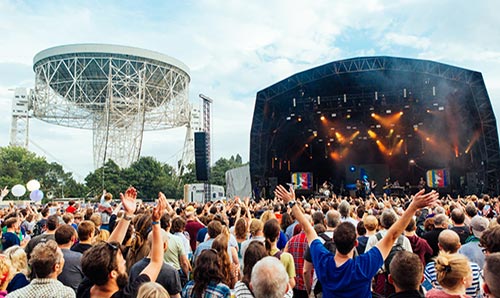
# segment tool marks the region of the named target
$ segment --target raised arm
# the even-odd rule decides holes
[[[292,202],[292,212],[294,216],[301,225],[306,235],[309,246],[311,242],[318,238],[317,234],[311,224],[306,218],[300,209],[295,202],[295,193],[292,186],[288,192],[282,185],[278,185],[275,191],[275,195],[283,200],[285,204]]]
[[[122,243],[128,228],[133,215],[134,215],[136,208],[136,202],[137,192],[134,187],[129,187],[124,194],[120,193],[121,203],[125,210],[125,216],[120,220],[111,234],[107,242],[116,241]]]
[[[165,210],[167,202],[164,194],[160,192],[158,201],[157,206],[153,209],[152,218],[152,238],[151,257],[151,261],[144,269],[141,273],[148,275],[151,281],[155,281],[161,269],[163,262],[163,240],[161,234],[160,220]]]
[[[4,197],[6,197],[8,195],[9,191],[8,187],[6,185],[2,190],[0,194],[0,201],[2,201]]]
[[[393,245],[397,238],[401,235],[415,213],[421,208],[435,204],[437,199],[439,198],[439,194],[434,191],[424,194],[425,190],[423,189],[417,193],[405,212],[403,214],[390,228],[385,236],[378,242],[376,246],[380,251],[384,259],[386,259]]]

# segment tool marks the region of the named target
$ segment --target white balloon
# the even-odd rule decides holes
[[[11,192],[14,196],[18,197],[22,196],[26,193],[26,189],[23,185],[19,184],[16,185],[11,188]]]
[[[30,180],[26,185],[26,187],[30,192],[36,190],[38,190],[40,188],[40,184],[36,179],[32,179],[34,180]]]
[[[44,193],[40,190],[35,190],[30,193],[30,199],[35,202],[38,202],[42,200],[44,196]]]

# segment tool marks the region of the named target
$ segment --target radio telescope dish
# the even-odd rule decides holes
[[[122,167],[126,167],[139,158],[144,130],[159,130],[189,125],[191,108],[188,99],[188,87],[190,80],[188,67],[178,60],[157,52],[131,47],[100,44],[79,44],[54,47],[40,52],[34,57],[35,85],[33,100],[33,116],[47,122],[64,126],[93,130],[94,166],[97,168],[110,158]]]

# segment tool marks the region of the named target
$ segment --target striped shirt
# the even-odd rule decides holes
[[[238,298],[252,298],[254,297],[252,293],[243,281],[238,281],[235,285],[234,291],[235,293],[235,297]]]
[[[466,289],[466,294],[472,297],[480,297],[480,271],[481,269],[476,263],[470,262],[470,265],[472,270],[472,274],[473,278],[471,287]],[[426,288],[426,290],[430,290],[431,288],[442,289],[439,284],[437,280],[437,276],[435,268],[435,262],[433,261],[427,264],[424,271],[425,280],[423,285],[427,284],[433,286],[430,288]]]

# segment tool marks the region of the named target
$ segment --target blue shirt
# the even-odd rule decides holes
[[[214,240],[215,239],[208,239],[208,240],[199,244],[194,253],[193,256],[194,262],[199,255],[200,255],[203,250],[210,249],[212,248],[212,244]]]
[[[288,241],[289,240],[293,237],[293,232],[295,227],[298,223],[298,222],[296,219],[291,225],[287,227],[285,233]]]
[[[345,297],[349,298],[358,297],[371,297],[371,281],[377,272],[383,265],[384,261],[378,248],[375,247],[353,259],[350,259],[339,267],[337,267],[332,253],[326,249],[322,243],[318,238],[311,243],[310,250],[315,271],[322,285],[324,297]]]
[[[8,248],[15,245],[20,245],[20,240],[18,235],[12,232],[7,232],[2,234],[2,240],[1,238],[2,243],[2,247],[4,251]]]

